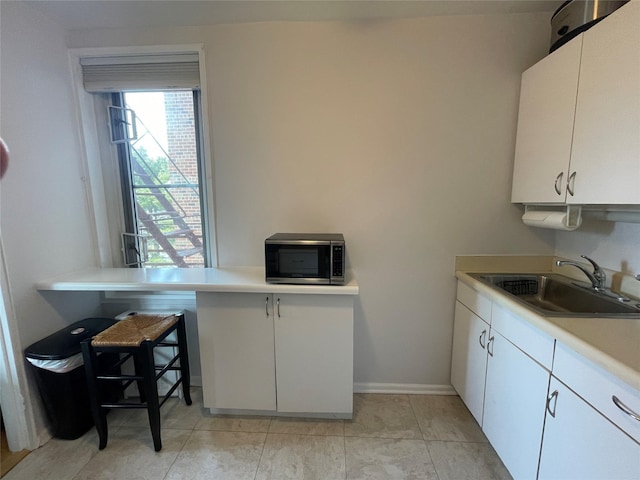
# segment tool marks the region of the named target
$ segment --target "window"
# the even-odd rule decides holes
[[[103,106],[106,99],[108,117],[98,113],[97,125],[106,123],[103,134],[109,136],[110,150],[117,150],[117,155],[107,153],[102,161],[114,163],[113,157],[117,157],[117,174],[120,191],[110,197],[121,204],[122,217],[117,221],[109,220],[112,251],[121,250],[123,264],[133,267],[197,267],[210,266],[207,245],[207,206],[203,158],[199,54],[192,52],[127,54],[79,57],[84,88],[87,92],[95,94],[95,104]],[[112,181],[105,177],[105,190],[112,190]],[[121,244],[114,247],[115,228]]]
[[[197,91],[169,90],[114,93],[112,97],[113,106],[110,117],[111,137],[118,145],[124,214],[123,250],[126,264],[153,267],[165,266],[188,267],[207,265],[203,240],[203,209],[200,182],[199,140],[197,115],[199,95]]]

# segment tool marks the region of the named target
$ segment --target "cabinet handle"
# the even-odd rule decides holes
[[[563,175],[564,172],[560,172],[556,178],[555,185],[555,190],[558,195],[561,195],[561,182]]]
[[[278,298],[277,301],[277,315],[279,319],[281,317],[280,312],[280,298]]]
[[[266,316],[268,319],[269,315],[268,307],[269,301],[269,297],[266,297],[265,306],[265,310]]]
[[[547,410],[552,417],[555,418],[557,401],[558,395],[559,394],[558,390],[553,391],[547,399],[547,401],[546,406]],[[551,402],[553,399],[553,411],[551,408]]]
[[[493,342],[495,338],[496,337],[491,336],[488,341],[487,346],[487,351],[489,355],[493,357]]]
[[[575,170],[570,176],[567,185],[567,189],[568,193],[572,196],[574,196],[574,186],[576,174]]]
[[[614,395],[613,394],[612,399],[613,403],[621,410],[626,414],[634,419],[638,421],[640,421],[640,414],[639,414],[635,412],[627,406],[620,400]]]
[[[479,337],[479,341],[480,345],[483,349],[485,349],[486,343],[485,344],[486,338],[486,332],[487,334],[486,328],[485,331],[484,329]]]

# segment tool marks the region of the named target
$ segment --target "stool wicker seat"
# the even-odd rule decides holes
[[[167,315],[133,314],[120,321],[92,338],[81,342],[92,413],[99,437],[99,449],[104,449],[107,443],[108,433],[106,414],[109,409],[126,408],[147,408],[148,415],[155,451],[162,450],[160,408],[181,384],[186,405],[192,404],[189,391],[190,378],[184,315]],[[105,396],[104,382],[120,382],[122,391],[136,381],[140,396],[140,402],[119,401],[113,402]],[[179,376],[162,399],[159,399],[157,381],[169,371],[180,371]],[[120,353],[119,360],[106,369],[98,369],[98,353],[111,352]],[[173,350],[174,356],[165,365],[157,365],[154,355],[154,348],[167,347]],[[121,374],[121,366],[132,357],[135,374]],[[167,337],[175,330],[177,341],[168,341]]]

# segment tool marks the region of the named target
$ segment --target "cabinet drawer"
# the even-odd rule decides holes
[[[640,414],[640,392],[634,389],[590,361],[558,342],[556,348],[553,375],[564,383],[616,425],[640,443],[640,422],[622,411],[613,401],[612,397],[615,396],[636,414]]]
[[[491,318],[492,304],[490,300],[483,296],[461,281],[458,281],[457,294],[457,299],[464,305],[486,322],[490,322]]]
[[[548,335],[542,332],[528,322],[505,309],[494,304],[492,311],[491,327],[496,330],[517,347],[550,371],[553,363],[554,344],[555,340]]]

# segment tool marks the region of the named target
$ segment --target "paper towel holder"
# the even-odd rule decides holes
[[[537,227],[571,231],[576,229],[582,225],[582,206],[578,205],[525,205],[525,211],[522,219],[525,224]]]

